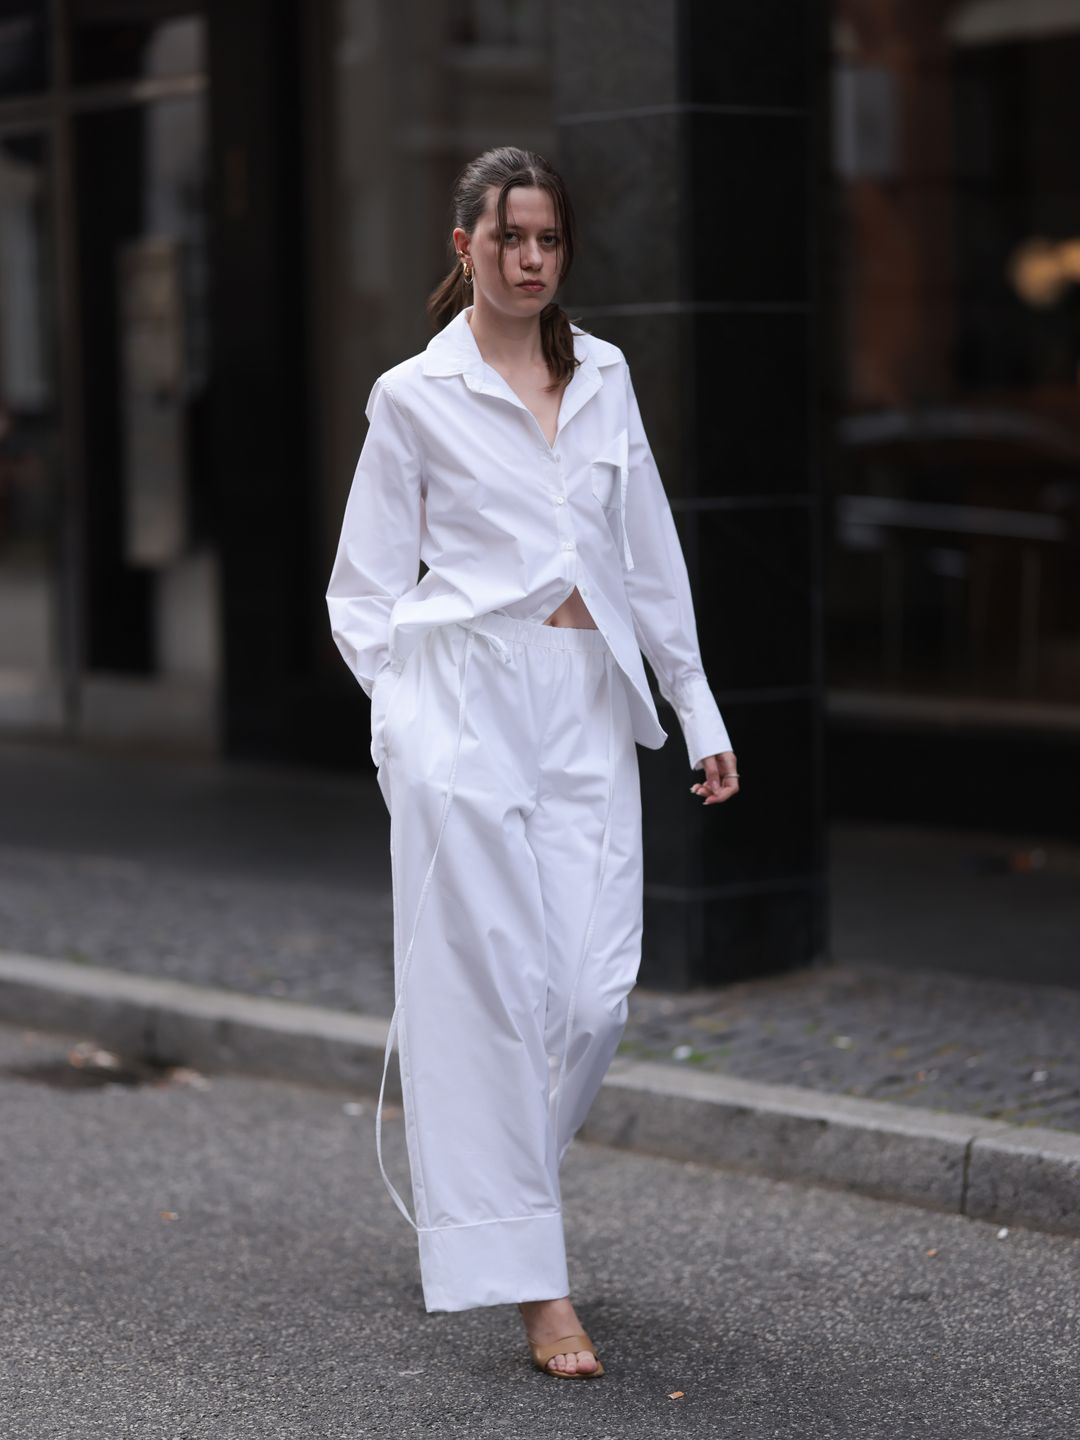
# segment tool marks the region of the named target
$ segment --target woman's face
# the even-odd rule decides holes
[[[555,209],[550,193],[538,187],[513,187],[507,194],[507,219],[504,263],[500,274],[497,246],[496,200],[498,191],[493,185],[488,191],[486,209],[472,237],[459,227],[452,233],[456,252],[469,256],[474,301],[516,318],[536,314],[553,300],[558,281],[559,258]]]

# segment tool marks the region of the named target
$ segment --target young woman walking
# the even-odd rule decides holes
[[[640,960],[642,909],[641,809],[636,744],[658,749],[666,739],[648,686],[642,651],[680,722],[691,768],[705,773],[690,789],[710,806],[738,793],[735,755],[702,667],[686,565],[622,351],[572,324],[554,297],[574,258],[573,211],[560,176],[536,153],[504,146],[482,154],[461,172],[453,193],[453,269],[427,302],[437,332],[425,349],[377,377],[365,408],[370,426],[357,463],[327,595],[332,635],[371,703],[371,752],[390,817],[396,992],[375,1122],[380,1171],[397,1206],[417,1231],[424,1302],[428,1312],[517,1302],[536,1366],[551,1374],[584,1379],[604,1370],[570,1300],[559,1179],[564,1154],[587,1114],[622,1035]],[[415,1221],[382,1166],[382,1092],[396,1035]]]

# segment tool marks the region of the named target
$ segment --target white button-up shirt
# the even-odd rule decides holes
[[[484,361],[468,321],[471,305],[456,315],[422,351],[381,374],[372,387],[365,410],[370,425],[354,473],[327,595],[332,634],[346,662],[373,703],[373,759],[381,764],[374,719],[377,681],[400,673],[409,655],[429,628],[498,611],[518,619],[542,622],[576,587],[613,653],[626,689],[636,742],[657,749],[666,741],[642,662],[643,651],[681,725],[691,766],[733,747],[702,667],[688,575],[669,504],[644,430],[626,358],[618,347],[572,326],[579,365],[563,392],[554,445],[549,444],[536,418],[499,373]],[[417,584],[420,560],[428,569]]]

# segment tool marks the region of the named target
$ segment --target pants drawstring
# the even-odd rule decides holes
[[[500,636],[479,627],[479,621],[474,617],[460,622],[471,634],[477,634],[489,644],[489,646],[501,661],[506,664],[512,664],[512,655],[509,647]]]
[[[609,846],[614,787],[613,770],[614,703],[613,699],[614,679],[610,654],[605,656],[605,667],[608,696],[608,738],[607,761],[608,790],[606,811],[601,844],[597,880],[581,955],[568,1004],[563,1047],[558,1079],[556,1084],[554,1114],[555,1139],[558,1144],[558,1121],[559,1107],[564,1087],[577,991],[589,952],[601,891]]]

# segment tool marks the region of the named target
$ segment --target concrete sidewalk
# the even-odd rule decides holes
[[[1055,1228],[1080,1228],[1080,1058],[1080,990],[965,975],[986,955],[999,972],[1028,973],[1032,946],[1042,951],[1042,976],[1072,977],[1080,931],[1080,850],[1021,837],[944,836],[833,827],[835,962],[817,969],[678,996],[636,988],[621,1054],[589,1122],[590,1135],[679,1157],[688,1146],[695,1156]],[[371,779],[270,773],[0,746],[0,781],[7,799],[0,822],[0,1013],[19,1023],[64,1028],[80,1022],[104,1044],[214,1068],[243,1068],[365,1088],[377,1082],[392,994],[391,918],[385,810]],[[935,932],[949,939],[952,974],[927,955],[926,897],[937,901]],[[891,964],[907,936],[906,952],[928,968]],[[983,1181],[983,1161],[993,1154],[995,1179]]]

